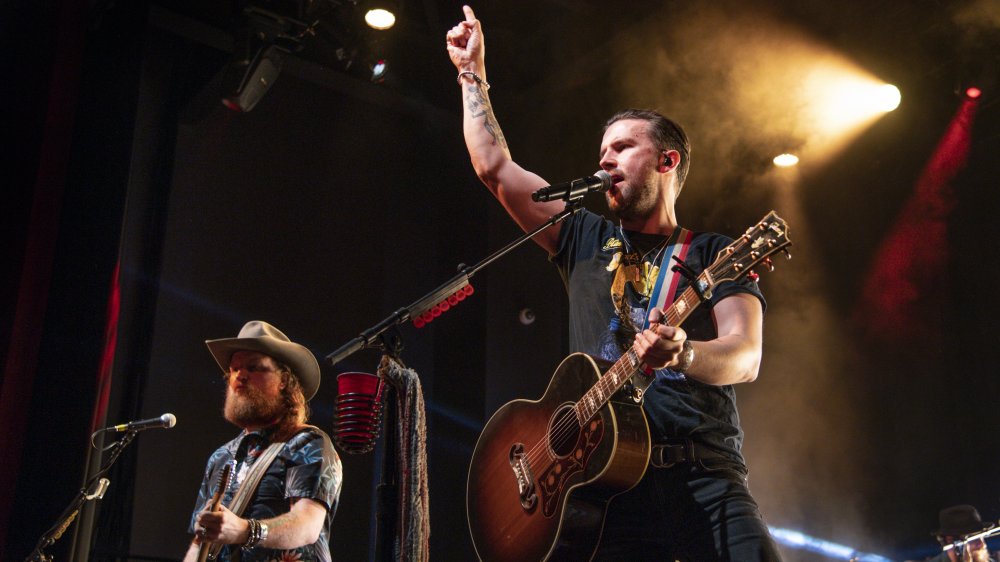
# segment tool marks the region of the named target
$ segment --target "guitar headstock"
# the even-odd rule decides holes
[[[713,264],[707,269],[712,279],[713,284],[723,281],[737,280],[746,276],[756,281],[758,276],[754,270],[755,267],[762,264],[773,271],[774,267],[771,257],[775,253],[783,251],[790,260],[791,256],[787,249],[791,244],[788,234],[788,227],[784,219],[780,218],[776,212],[772,211],[731,244],[722,250]]]
[[[233,467],[231,462],[227,462],[223,466],[218,475],[216,489],[216,495],[221,499],[229,485]]]

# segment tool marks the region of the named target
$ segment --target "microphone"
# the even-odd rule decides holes
[[[176,423],[176,417],[170,413],[166,413],[159,417],[145,420],[134,421],[105,428],[105,431],[121,432],[130,431],[140,431],[152,428],[172,428]]]
[[[578,200],[588,193],[593,192],[606,192],[613,184],[612,177],[608,172],[601,170],[593,175],[568,182],[559,183],[544,187],[538,190],[531,195],[532,200],[536,202],[544,202],[556,200],[573,201]]]

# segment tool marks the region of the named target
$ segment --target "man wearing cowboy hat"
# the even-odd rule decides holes
[[[984,524],[976,508],[970,505],[958,505],[942,509],[939,513],[939,529],[933,533],[943,547],[966,541],[969,537],[994,527],[995,523]],[[951,548],[930,559],[929,562],[988,562],[992,561],[985,542],[982,537],[958,545],[960,548]]]
[[[229,561],[239,552],[243,562],[282,560],[330,562],[329,535],[342,484],[341,462],[327,434],[315,427],[305,424],[309,413],[307,403],[317,392],[320,380],[320,368],[315,356],[305,347],[292,341],[278,329],[263,321],[251,321],[244,325],[236,338],[210,340],[205,342],[224,374],[226,385],[224,417],[242,430],[238,436],[215,451],[209,458],[189,530],[195,537],[185,557],[185,562],[197,561],[201,542],[223,545],[217,560]],[[217,511],[207,509],[218,486],[218,473],[228,464],[231,468],[230,484],[223,493],[221,510]],[[241,514],[236,514],[228,509],[246,481],[253,491]],[[255,487],[252,480],[261,473]],[[254,470],[258,458],[263,463]]]

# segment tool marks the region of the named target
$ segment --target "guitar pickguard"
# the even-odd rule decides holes
[[[573,450],[568,454],[557,458],[543,471],[539,475],[538,482],[543,516],[552,517],[558,510],[561,504],[560,499],[564,495],[567,481],[573,475],[583,470],[587,465],[592,455],[599,445],[604,433],[604,422],[600,416],[595,416],[581,429]]]

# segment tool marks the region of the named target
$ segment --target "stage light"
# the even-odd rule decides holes
[[[851,129],[897,108],[901,100],[900,92],[894,85],[877,82],[859,75],[847,75],[836,72],[816,72],[810,79],[806,86],[807,93],[814,100],[810,103],[818,127],[823,131],[829,133]]]
[[[784,153],[774,157],[773,162],[776,166],[781,167],[791,167],[797,165],[799,161],[799,159],[796,155],[788,153]]]
[[[829,558],[840,560],[848,560],[862,562],[890,562],[889,559],[876,554],[860,552],[851,547],[813,537],[797,531],[776,527],[768,526],[772,535],[777,542],[791,548],[819,553]]]
[[[878,88],[873,94],[873,104],[875,108],[885,112],[889,112],[895,110],[899,105],[901,101],[901,95],[899,89],[895,86],[891,84],[884,84]]]
[[[371,80],[376,83],[380,83],[384,82],[386,74],[388,71],[388,62],[384,59],[379,59],[371,66],[372,73]]]
[[[369,10],[365,13],[365,20],[368,25],[374,29],[379,30],[385,30],[391,28],[395,24],[396,18],[395,14],[391,6],[383,3],[373,4]]]
[[[982,90],[976,87],[972,86],[973,87],[968,87],[965,91],[965,96],[970,99],[975,99],[979,98],[982,94]]]
[[[258,48],[254,57],[249,60],[243,59],[235,63],[236,69],[246,67],[236,89],[223,97],[222,102],[225,106],[235,111],[250,112],[270,88],[280,73],[285,52],[275,45],[266,45]]]

